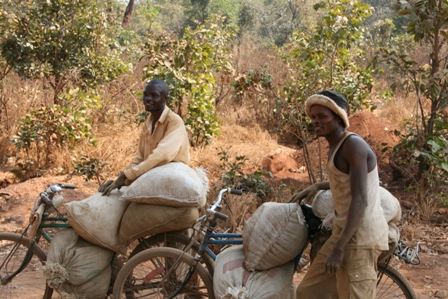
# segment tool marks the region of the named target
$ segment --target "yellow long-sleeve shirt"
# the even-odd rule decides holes
[[[137,150],[132,161],[129,166],[124,172],[127,179],[127,184],[133,181],[146,172],[155,167],[171,162],[182,162],[189,165],[190,159],[190,148],[189,141],[185,126],[182,118],[167,107],[166,106],[163,112],[159,119],[155,124],[154,130],[152,130],[152,116],[148,117],[140,136]]]

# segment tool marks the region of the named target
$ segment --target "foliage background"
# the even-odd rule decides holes
[[[194,163],[206,165],[215,181],[243,186],[263,200],[275,200],[281,189],[296,192],[292,186],[272,186],[270,174],[260,170],[257,153],[239,151],[233,147],[231,138],[223,143],[222,132],[236,125],[250,128],[256,138],[263,138],[289,148],[303,150],[307,157],[305,164],[310,183],[325,179],[324,169],[313,166],[310,160],[323,154],[307,151],[314,137],[302,105],[306,97],[319,90],[332,88],[342,92],[349,100],[352,114],[369,109],[393,122],[401,141],[396,145],[383,145],[379,150],[389,155],[395,174],[394,180],[403,182],[403,191],[415,199],[416,217],[428,218],[434,210],[447,205],[448,144],[447,139],[447,89],[448,65],[447,0],[395,1],[362,1],[216,0],[165,0],[115,1],[75,0],[24,1],[6,0],[0,4],[0,107],[1,155],[4,167],[15,174],[18,181],[48,174],[81,175],[100,184],[126,167],[133,153],[140,126],[145,116],[140,97],[146,80],[156,77],[165,79],[171,88],[171,107],[184,118],[190,134]]]

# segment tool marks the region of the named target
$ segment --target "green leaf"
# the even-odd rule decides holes
[[[448,172],[448,163],[444,162],[442,163],[441,164],[441,168],[444,169],[445,172]]]

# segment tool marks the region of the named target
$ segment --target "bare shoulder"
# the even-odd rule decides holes
[[[359,135],[353,134],[348,137],[345,142],[343,149],[346,153],[350,154],[363,152],[367,153],[372,151],[371,148],[367,142],[361,137]]]

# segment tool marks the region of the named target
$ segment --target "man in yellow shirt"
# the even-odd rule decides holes
[[[143,96],[143,101],[146,109],[151,115],[146,119],[145,124],[140,136],[137,150],[132,161],[127,169],[120,173],[116,180],[107,182],[100,187],[99,192],[107,196],[115,189],[131,183],[143,174],[155,167],[163,165],[172,162],[182,162],[188,165],[190,161],[190,148],[188,136],[182,118],[166,106],[166,103],[169,98],[169,89],[167,85],[164,81],[155,78],[146,85]]]

